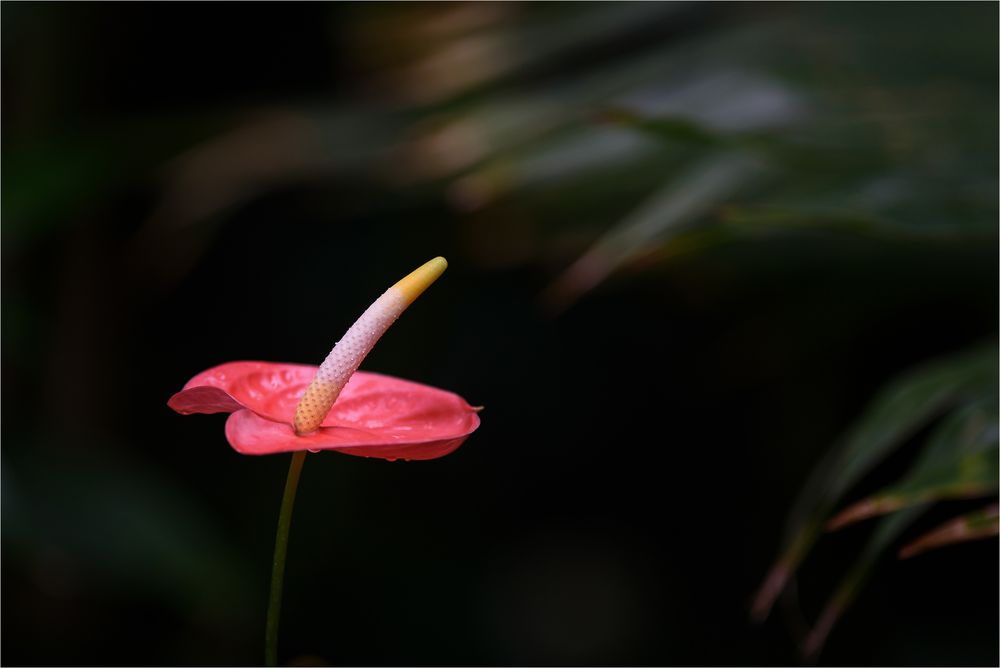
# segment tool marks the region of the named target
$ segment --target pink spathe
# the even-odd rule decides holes
[[[426,460],[444,456],[459,447],[481,423],[476,410],[458,395],[441,389],[385,375],[361,371],[355,372],[316,431],[297,436],[293,426],[297,404],[317,372],[317,366],[254,361],[241,361],[222,364],[198,374],[167,402],[170,407],[181,414],[230,412],[225,431],[229,445],[242,454],[261,455],[300,451],[331,450],[347,454],[386,459]]]

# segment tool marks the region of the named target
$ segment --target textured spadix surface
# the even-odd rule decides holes
[[[314,431],[319,427],[349,380],[378,340],[412,302],[425,291],[447,269],[447,261],[442,257],[436,257],[415,270],[385,291],[357,320],[331,350],[305,391],[295,411],[293,426],[296,432],[303,435]]]
[[[307,450],[332,450],[356,455],[389,459],[431,459],[451,453],[480,425],[479,417],[466,401],[456,394],[425,385],[380,374],[358,371],[353,374],[317,430],[305,435],[296,434],[293,425],[297,404],[317,372],[317,366],[253,361],[229,362],[207,370],[192,378],[167,404],[181,414],[229,412],[225,433],[231,446],[240,453],[258,455]]]

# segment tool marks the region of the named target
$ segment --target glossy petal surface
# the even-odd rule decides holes
[[[316,366],[262,362],[231,362],[205,371],[191,379],[167,404],[181,414],[231,412],[226,425],[226,437],[237,452],[259,455],[306,450],[334,450],[349,454],[390,459],[431,459],[453,452],[479,425],[478,414],[460,397],[450,392],[385,375],[359,371],[354,374],[318,430],[303,436],[296,435],[292,427],[296,405],[316,371]]]

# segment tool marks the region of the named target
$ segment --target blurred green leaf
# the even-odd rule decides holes
[[[603,236],[546,289],[543,299],[553,309],[563,309],[600,283],[625,263],[633,259],[653,242],[664,243],[677,234],[681,227],[698,221],[718,200],[730,196],[754,183],[760,178],[763,167],[760,162],[745,154],[730,152],[711,156],[693,167],[678,181],[672,181],[656,192]]]
[[[821,533],[828,516],[845,492],[875,466],[920,429],[952,405],[997,394],[997,350],[995,342],[983,347],[928,364],[904,376],[879,393],[859,421],[840,444],[829,453],[811,475],[793,508],[788,526],[786,545],[755,598],[752,615],[759,620],[765,618],[789,578],[805,557]]]
[[[828,522],[828,529],[835,530],[855,522],[875,516],[892,512],[911,505],[939,500],[968,498],[988,495],[997,492],[998,452],[996,448],[984,452],[962,455],[949,465],[922,471],[917,475],[854,504],[838,514]]]
[[[864,519],[897,510],[912,505],[945,499],[965,498],[995,494],[998,488],[998,436],[996,402],[994,396],[986,403],[982,402],[956,411],[938,427],[916,464],[900,482],[851,505],[829,521],[828,528],[833,530]]]
[[[938,426],[919,458],[902,482],[853,505],[829,521],[828,528],[833,529],[879,514],[895,512],[892,516],[880,522],[861,555],[827,602],[803,646],[803,654],[814,658],[821,650],[837,621],[860,593],[880,557],[889,549],[893,541],[935,500],[996,494],[998,477],[997,454],[997,418],[996,395],[984,401],[977,401],[956,410]],[[901,555],[909,556],[939,544],[989,535],[994,525],[980,512],[952,522],[903,548]]]
[[[930,550],[962,542],[977,540],[997,536],[1000,531],[1000,506],[993,504],[984,508],[951,520],[928,533],[909,543],[900,550],[899,558],[909,558]]]
[[[925,508],[919,507],[912,507],[884,519],[880,522],[859,557],[845,577],[841,580],[836,589],[824,607],[817,621],[805,639],[802,649],[804,656],[814,659],[822,649],[835,624],[858,595],[870,576],[879,558],[905,529],[917,519]]]
[[[691,143],[706,146],[716,146],[726,143],[735,145],[736,143],[702,126],[694,120],[684,117],[667,117],[645,118],[629,110],[620,108],[610,108],[600,114],[600,120],[639,130],[669,142]]]

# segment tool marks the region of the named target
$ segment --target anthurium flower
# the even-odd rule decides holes
[[[387,459],[432,459],[451,453],[479,426],[479,418],[475,410],[456,394],[421,384],[380,374],[357,371],[348,381],[335,404],[316,429],[306,434],[297,434],[294,429],[295,409],[319,367],[309,365],[243,361],[223,364],[198,374],[170,399],[169,406],[181,414],[227,412],[226,436],[233,449],[243,454],[260,455],[286,452],[332,450],[350,454]]]
[[[389,327],[448,267],[444,258],[438,257],[421,266],[384,292],[348,330],[319,367],[256,361],[228,362],[198,374],[167,402],[179,414],[229,412],[225,435],[233,448],[244,455],[293,452],[279,513],[265,630],[265,665],[277,666],[277,644],[287,547],[296,492],[306,453],[328,450],[384,459],[434,459],[454,451],[480,424],[477,410],[456,394],[414,382],[357,370],[360,364]]]
[[[253,361],[228,362],[197,374],[167,404],[180,414],[230,412],[225,431],[228,442],[238,453],[260,455],[286,452],[332,450],[355,455],[388,459],[434,459],[454,451],[481,424],[476,409],[455,393],[381,374],[357,371],[359,365],[388,327],[448,267],[444,258],[435,258],[394,285],[373,303],[338,342],[321,366]]]

